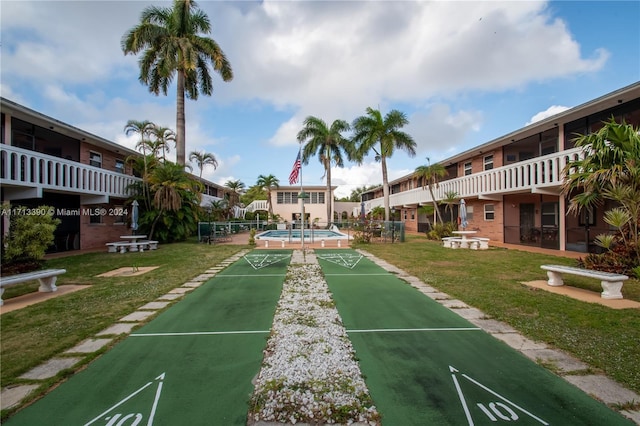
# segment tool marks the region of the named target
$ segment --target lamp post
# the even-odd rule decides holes
[[[302,212],[301,219],[301,244],[303,251],[304,249],[304,228],[305,214],[305,210],[304,205],[305,199],[309,199],[310,195],[302,190],[298,195],[298,197],[301,201],[301,214]]]
[[[207,243],[210,245],[211,243],[212,238],[214,234],[212,233],[211,224],[211,211],[212,209],[210,205],[207,209],[208,217],[208,227],[209,235]]]
[[[392,225],[391,236],[392,241],[390,242],[393,243],[395,238],[395,210],[393,207],[391,210]]]

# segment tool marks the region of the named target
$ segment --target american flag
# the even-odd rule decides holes
[[[292,170],[289,176],[289,183],[292,185],[298,182],[299,174],[300,168],[301,170],[301,165],[300,152],[298,152],[298,154],[293,166]]]

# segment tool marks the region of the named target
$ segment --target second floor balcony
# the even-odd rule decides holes
[[[432,188],[436,202],[446,199],[448,194],[455,193],[457,198],[475,198],[491,200],[500,200],[503,195],[519,193],[533,193],[559,195],[564,181],[564,175],[563,170],[569,162],[584,158],[584,154],[581,148],[575,148],[500,167],[490,170],[439,182],[437,187]],[[430,192],[427,188],[420,187],[390,195],[390,206],[394,207],[409,206],[419,206],[433,202]],[[365,210],[369,211],[377,206],[385,206],[382,197],[365,202]]]
[[[129,186],[141,180],[136,177],[49,155],[4,144],[0,144],[0,182],[4,188],[7,199],[41,198],[43,190],[82,195],[86,204],[93,203],[107,203],[110,197],[125,198],[129,196]]]

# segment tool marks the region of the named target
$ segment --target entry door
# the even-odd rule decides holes
[[[542,239],[541,244],[542,248],[546,248],[559,249],[559,202],[544,202],[541,206]]]
[[[536,243],[535,233],[535,204],[531,203],[522,203],[519,210],[520,214],[520,241],[527,244]]]

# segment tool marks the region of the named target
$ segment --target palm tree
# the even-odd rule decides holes
[[[621,239],[625,239],[625,231],[629,236],[629,245],[636,256],[636,264],[640,264],[640,130],[623,122],[618,124],[613,117],[597,132],[578,136],[575,140],[575,147],[582,147],[585,152],[584,158],[569,162],[564,169],[566,177],[562,195],[569,196],[575,193],[570,200],[569,212],[578,212],[583,209],[603,204],[605,200],[610,200],[618,205],[618,213],[606,212],[612,215],[619,214],[618,220],[610,220],[620,225]],[[627,229],[622,229],[622,225],[626,225]],[[623,220],[625,216],[630,220]],[[611,215],[610,219],[616,219]]]
[[[229,190],[228,207],[230,211],[236,206],[239,202],[240,193],[244,190],[245,184],[239,180],[228,180],[224,186]]]
[[[443,165],[438,163],[432,164],[431,165],[430,160],[427,156],[427,165],[419,166],[414,171],[415,176],[422,181],[423,188],[427,187],[429,190],[436,215],[440,222],[444,222],[438,208],[438,204],[433,191],[433,187],[437,188],[439,183],[439,179],[446,176],[448,172]]]
[[[364,185],[362,186],[352,190],[348,198],[348,201],[353,202],[360,202],[361,200],[362,194],[371,190],[377,187],[379,185],[374,185],[368,186]]]
[[[160,126],[156,126],[151,133],[155,136],[155,140],[153,142],[153,149],[156,157],[160,158],[159,152],[162,151],[162,158],[165,163],[166,161],[166,153],[170,152],[170,148],[169,143],[172,142],[175,144],[176,140],[176,134],[172,129],[165,127]]]
[[[140,121],[134,120],[129,120],[124,128],[125,133],[128,137],[132,133],[140,135],[140,140],[136,144],[136,149],[140,150],[146,158],[146,150],[149,146],[149,137],[153,132],[156,127],[155,124],[147,120]]]
[[[382,164],[383,191],[385,214],[385,221],[389,221],[390,212],[389,197],[389,188],[386,159],[392,156],[395,149],[401,149],[407,152],[411,157],[415,156],[416,143],[411,136],[399,129],[408,124],[408,120],[405,114],[397,110],[392,110],[383,118],[381,112],[368,107],[365,115],[355,119],[352,125],[355,132],[353,139],[357,146],[355,158],[358,163],[362,163],[363,159],[372,149],[375,153],[375,159]]]
[[[201,185],[196,181],[189,177],[182,166],[170,162],[157,164],[149,175],[150,190],[153,194],[153,206],[159,211],[152,224],[149,238],[151,239],[157,223],[166,211],[176,211],[181,209],[186,194],[197,194],[197,205],[200,202],[199,195],[201,191]]]
[[[279,188],[279,180],[273,175],[271,174],[267,176],[259,175],[257,180],[256,185],[267,192],[267,206],[269,217],[270,218],[273,216],[272,199],[271,200],[272,189],[276,189]]]
[[[327,180],[327,226],[329,226],[332,219],[333,206],[332,205],[333,198],[331,188],[331,165],[334,164],[339,167],[344,166],[343,152],[350,158],[353,156],[352,142],[341,134],[349,130],[350,126],[345,120],[334,120],[330,127],[322,120],[313,116],[309,116],[305,119],[303,129],[299,131],[297,138],[300,143],[307,142],[304,147],[302,154],[302,163],[307,164],[312,156],[317,155],[320,162],[323,166]]]
[[[146,181],[148,172],[147,155],[146,150],[149,146],[149,137],[155,128],[155,124],[147,120],[140,121],[134,120],[128,120],[128,121],[124,128],[125,133],[128,137],[131,133],[140,135],[140,139],[136,144],[136,149],[141,150],[143,154],[143,176],[142,193],[146,207],[149,208],[150,206],[149,194]]]
[[[214,154],[203,151],[192,151],[189,156],[189,161],[194,161],[197,165],[200,171],[199,177],[202,178],[203,169],[207,165],[212,165],[215,171],[218,166],[218,162]]]
[[[212,39],[198,35],[211,33],[211,26],[208,16],[198,8],[194,0],[174,0],[173,7],[167,8],[149,6],[142,12],[139,24],[129,30],[123,37],[121,43],[124,54],[136,54],[143,52],[139,62],[140,70],[139,80],[144,84],[149,86],[149,90],[157,95],[161,92],[166,95],[169,85],[177,74],[176,117],[176,141],[177,163],[184,166],[185,162],[185,95],[196,101],[200,93],[211,96],[213,89],[212,77],[209,67],[210,62],[214,71],[220,74],[224,81],[230,81],[233,77],[232,68],[220,46]]]
[[[445,211],[448,211],[450,220],[452,222],[454,221],[453,214],[453,205],[459,204],[459,200],[458,193],[454,191],[448,191],[444,193],[444,198],[440,202],[441,204],[445,204]]]
[[[224,214],[226,210],[227,212],[227,200],[221,199],[219,200],[215,200],[211,201],[210,205],[211,213],[213,216],[214,220],[220,220],[224,219]]]

